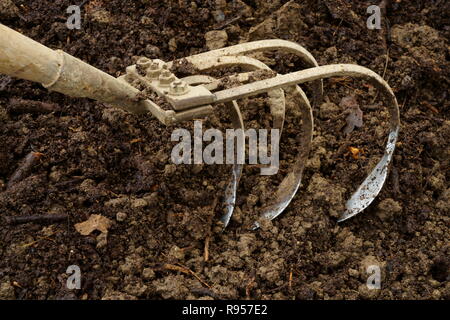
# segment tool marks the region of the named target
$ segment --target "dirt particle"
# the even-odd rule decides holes
[[[185,256],[185,252],[177,246],[172,246],[168,254],[168,257],[172,259],[179,260],[184,260]]]
[[[328,102],[321,104],[319,114],[322,119],[327,120],[325,119],[330,119],[336,117],[340,111],[340,108],[335,104],[331,102]]]
[[[189,295],[190,291],[187,286],[187,282],[184,276],[180,275],[170,275],[166,277],[152,282],[152,284],[155,288],[157,293],[164,299],[184,299]]]
[[[125,262],[119,265],[119,270],[123,273],[127,275],[130,275],[136,273],[141,273],[143,264],[143,258],[135,252],[125,257]]]
[[[135,280],[129,282],[124,288],[124,291],[128,294],[136,297],[140,297],[144,295],[146,292],[148,288],[148,286],[144,284],[140,281],[136,279],[133,279]]]
[[[440,291],[438,290],[433,290],[433,291],[432,295],[433,299],[437,300],[441,299],[442,295]]]
[[[306,29],[307,27],[300,15],[301,6],[292,0],[291,0],[276,11],[261,23],[251,28],[249,32],[249,36],[250,40],[258,40],[279,37],[284,37],[296,31],[293,30],[299,30]]]
[[[170,175],[176,172],[177,168],[178,167],[174,164],[167,164],[164,169],[164,173],[167,175]]]
[[[122,207],[129,203],[130,200],[126,197],[119,197],[121,198],[117,198],[109,200],[103,204],[107,207],[111,207],[115,208]]]
[[[347,228],[343,228],[341,232],[338,233],[337,238],[340,247],[345,251],[354,251],[359,250],[362,246],[362,239],[361,239],[357,237]]]
[[[255,248],[256,243],[256,239],[255,234],[251,233],[246,233],[248,234],[244,234],[240,235],[240,236],[238,244],[239,256],[242,258],[246,256],[250,256],[254,250]]]
[[[107,243],[107,233],[100,233],[96,238],[97,243],[96,247],[97,249],[101,249],[105,247],[106,247]]]
[[[376,299],[380,294],[380,290],[378,289],[371,289],[366,285],[368,284],[361,284],[358,288],[358,292],[361,298],[364,299],[370,300],[372,299]]]
[[[359,273],[358,270],[350,268],[349,270],[348,268],[348,272],[349,276],[354,277],[352,278],[357,278],[359,277]]]
[[[153,26],[154,24],[154,20],[151,18],[147,16],[142,16],[140,20],[140,23],[146,26]]]
[[[228,35],[226,31],[224,30],[213,30],[215,31],[210,31],[205,34],[206,46],[209,50],[212,50],[221,48],[225,47],[228,41]]]
[[[8,277],[5,277],[0,284],[0,300],[11,300],[15,299],[15,295],[14,288],[11,284]]]
[[[110,24],[112,20],[112,16],[111,16],[110,12],[102,8],[98,7],[96,8],[92,8],[90,11],[87,7],[87,11],[92,21],[102,24]]]
[[[438,173],[434,175],[429,177],[428,180],[431,187],[435,190],[439,192],[443,192],[441,191],[444,190],[447,184],[445,176],[441,173]]]
[[[5,108],[3,108],[0,104],[0,122],[3,122],[9,120],[9,116]]]
[[[144,268],[143,272],[142,273],[143,278],[147,280],[150,280],[155,278],[155,273],[153,269],[151,268]]]
[[[116,215],[116,219],[118,222],[122,222],[126,220],[127,218],[127,213],[123,212],[118,212]]]
[[[430,269],[430,272],[433,278],[434,279],[440,282],[444,282],[449,280],[450,278],[450,263],[448,258],[439,258],[435,260]]]
[[[221,10],[214,10],[212,13],[213,16],[216,21],[216,22],[221,23],[225,20],[225,15],[223,11]]]
[[[317,204],[321,206],[325,204],[329,206],[329,214],[334,217],[339,217],[344,209],[344,204],[343,195],[345,191],[343,188],[333,184],[319,174],[314,174],[308,186],[307,190],[312,196],[314,200]]]
[[[135,199],[131,200],[131,207],[135,209],[139,208],[143,208],[148,206],[148,204],[146,200],[141,198],[142,199]]]
[[[75,224],[75,228],[81,235],[85,235],[85,236],[90,234],[95,230],[97,230],[101,232],[106,234],[111,226],[112,222],[107,218],[103,216],[94,214],[89,217],[89,219],[81,223]]]
[[[441,210],[448,210],[448,209],[450,206],[450,188],[447,188],[441,195],[439,199],[436,204],[436,207]]]
[[[154,192],[149,195],[142,198],[147,202],[148,206],[152,206],[150,207],[156,206],[159,200],[157,192]]]
[[[260,266],[257,271],[257,275],[263,279],[272,283],[276,285],[280,285],[284,282],[281,278],[281,273],[284,267],[285,260],[283,258],[276,256],[275,252],[269,251],[264,254],[262,259],[260,262]]]
[[[19,11],[15,4],[10,0],[2,0],[0,4],[0,17],[6,19],[10,19],[18,16]]]
[[[161,50],[156,46],[150,44],[146,46],[145,49],[146,56],[151,59],[153,59],[161,57]]]
[[[381,219],[385,219],[389,217],[391,217],[397,213],[400,213],[402,210],[400,203],[396,201],[391,198],[389,198],[382,200],[378,205],[378,209],[377,214]]]
[[[176,52],[178,48],[178,46],[177,39],[175,38],[171,38],[168,43],[169,46],[169,50],[172,52]]]
[[[411,23],[407,23],[403,25],[394,25],[391,30],[391,34],[393,42],[400,46],[404,48],[409,48],[421,46],[427,47],[432,49],[437,48],[440,50],[444,49],[445,45],[445,41],[440,36],[438,31],[426,25],[422,26],[415,24]]]
[[[107,289],[101,299],[102,300],[136,300],[138,299],[134,296],[119,291],[115,291],[110,289]]]

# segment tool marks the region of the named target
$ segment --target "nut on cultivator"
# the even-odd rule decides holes
[[[311,105],[306,95],[299,85],[308,82],[313,82],[315,93],[315,104],[320,103],[323,93],[322,78],[349,76],[370,81],[382,94],[390,114],[390,131],[384,155],[347,202],[345,211],[339,221],[349,219],[367,208],[379,193],[385,181],[397,140],[400,124],[399,108],[394,94],[389,86],[379,75],[368,69],[357,65],[343,64],[319,66],[313,56],[303,47],[295,43],[276,39],[251,42],[190,56],[182,60],[167,62],[158,59],[140,58],[135,65],[127,67],[125,75],[115,78],[60,50],[52,50],[0,24],[0,73],[41,83],[47,89],[75,97],[86,97],[110,104],[135,114],[150,113],[165,125],[206,117],[216,111],[219,106],[226,106],[235,129],[245,129],[238,101],[243,98],[267,93],[273,120],[273,128],[282,131],[285,119],[286,103],[298,109],[302,125],[301,150],[287,175],[282,181],[271,202],[261,209],[262,217],[272,220],[281,214],[292,200],[299,188],[305,163],[309,155],[313,130],[313,119]],[[276,74],[265,64],[251,57],[252,53],[271,51],[288,53],[297,55],[308,68],[286,74]],[[225,191],[225,214],[221,220],[227,226],[235,208],[238,186],[244,166],[236,161],[233,166],[231,179]],[[217,79],[208,75],[211,70],[237,66],[242,72],[226,77],[237,86],[225,89],[221,88],[224,79]],[[177,70],[177,64],[188,62],[199,74],[179,78],[170,70]],[[263,80],[254,80],[263,69],[274,75]],[[150,92],[156,99],[144,99],[143,91]],[[164,109],[155,101],[163,101],[167,105]],[[260,227],[256,221],[253,228]]]

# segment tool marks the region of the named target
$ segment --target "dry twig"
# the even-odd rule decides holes
[[[8,110],[12,113],[24,113],[39,114],[43,114],[55,112],[60,110],[58,105],[54,104],[37,101],[13,98],[9,100],[9,105]]]
[[[5,219],[8,224],[15,225],[29,223],[51,223],[63,221],[68,219],[68,215],[66,214],[46,214],[42,215],[31,215],[27,216],[9,217],[5,217]]]
[[[37,152],[30,152],[24,159],[22,162],[13,174],[9,180],[7,185],[7,189],[9,189],[14,185],[27,177],[30,173],[32,168],[35,164],[37,160],[41,158],[44,154]]]
[[[160,267],[155,268],[155,270],[168,270],[175,271],[194,276],[199,282],[208,288],[211,289],[211,286],[209,285],[199,277],[196,273],[189,269],[185,267],[178,265],[169,264],[165,264]]]

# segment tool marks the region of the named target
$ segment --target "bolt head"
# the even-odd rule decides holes
[[[162,71],[160,64],[156,62],[152,62],[149,66],[146,71],[147,71],[146,77],[150,79],[158,79],[158,78],[161,73],[161,69]]]
[[[135,79],[135,75],[133,66],[128,66],[126,69],[126,73],[125,80],[130,83]]]
[[[175,95],[182,95],[188,92],[189,88],[186,82],[185,82],[181,80],[177,79],[170,84],[170,94]]]
[[[161,77],[167,77],[165,78],[172,76],[172,73],[170,71],[166,70],[164,70],[161,75]]]
[[[153,62],[149,65],[149,69],[152,70],[158,70],[160,67],[158,63],[157,62]]]
[[[153,62],[152,60],[145,57],[142,57],[138,59],[136,63],[136,69],[139,74],[143,76],[145,76],[147,72],[147,70]]]
[[[125,68],[127,74],[132,74],[134,69],[133,66],[127,66],[126,69]]]
[[[142,57],[137,60],[136,64],[140,66],[147,66],[145,67],[151,66],[149,65],[153,63],[154,62],[150,59],[145,57]]]
[[[162,86],[169,86],[171,82],[172,82],[175,80],[175,76],[168,70],[163,70],[159,77],[159,85]]]

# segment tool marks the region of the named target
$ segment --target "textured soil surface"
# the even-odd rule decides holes
[[[167,128],[150,115],[135,116],[88,99],[74,99],[46,90],[40,85],[0,75],[0,299],[412,299],[450,299],[449,221],[450,189],[449,185],[450,133],[449,70],[450,3],[445,0],[428,1],[410,0],[384,1],[382,30],[369,30],[366,25],[368,1],[323,0],[271,1],[260,0],[174,1],[139,0],[135,1],[105,0],[83,1],[81,30],[70,30],[64,25],[69,15],[66,10],[73,0],[7,0],[0,5],[0,22],[52,48],[63,50],[117,77],[141,55],[168,61],[215,48],[254,40],[278,38],[294,41],[306,47],[321,65],[333,63],[353,63],[368,67],[384,77],[394,90],[400,105],[402,127],[387,181],[378,198],[361,214],[338,225],[346,201],[382,155],[387,139],[389,116],[375,89],[364,81],[344,77],[325,80],[325,102],[314,107],[315,126],[313,143],[300,190],[286,211],[274,221],[262,223],[262,229],[251,232],[250,227],[297,155],[301,125],[289,109],[281,143],[281,168],[277,176],[261,177],[257,166],[246,166],[240,186],[236,212],[224,233],[217,221],[223,212],[222,197],[231,172],[230,166],[173,165],[169,156],[174,145],[169,139],[174,128],[193,128],[192,121]],[[271,116],[264,95],[239,102],[248,128],[270,128]],[[270,54],[257,56],[280,74],[303,68],[298,59],[290,55]],[[348,104],[340,100],[353,95],[363,115],[363,125],[347,133]],[[108,232],[81,235],[78,227],[92,215],[101,215]],[[80,291],[66,289],[67,267],[78,264],[82,274]],[[368,290],[366,268],[372,264],[381,267],[381,290]],[[204,120],[204,127],[230,128],[229,119],[222,113]],[[59,221],[43,220],[20,224],[13,221],[33,215],[68,218]],[[34,161],[29,169],[14,175],[30,153]],[[308,97],[312,96],[311,86],[305,86]]]

